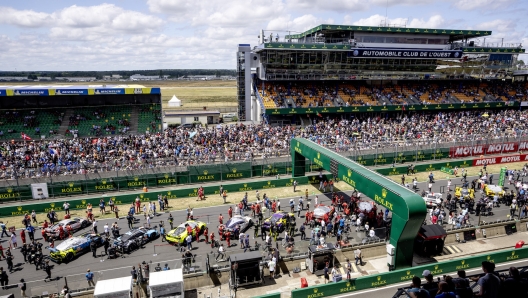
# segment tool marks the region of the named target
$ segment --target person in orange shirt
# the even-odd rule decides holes
[[[20,233],[20,237],[23,244],[26,244],[26,238],[25,231],[23,228]]]
[[[214,248],[214,244],[215,238],[214,233],[213,231],[210,235],[210,240],[211,248]]]
[[[226,239],[227,243],[227,247],[228,247],[232,246],[230,244],[230,240],[231,234],[228,230],[224,235]]]
[[[195,231],[196,235],[195,235],[197,243],[198,241],[199,243],[200,228],[197,224],[195,227]]]
[[[223,217],[221,213],[219,216],[219,224],[222,225],[223,223]]]
[[[208,229],[209,228],[205,227],[204,231],[203,235],[204,234],[206,244],[210,243],[209,242],[208,233]]]
[[[192,229],[188,224],[186,228],[188,235],[192,235],[193,230]]]
[[[231,206],[230,206],[228,210],[228,211],[229,218],[233,218],[232,217],[233,210]]]
[[[221,242],[224,238],[224,225],[220,225],[218,228],[220,229],[218,231],[220,240]]]
[[[272,212],[275,213],[276,211],[276,207],[277,205],[275,199],[272,204]]]

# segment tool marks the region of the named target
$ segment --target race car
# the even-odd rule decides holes
[[[440,206],[442,202],[442,194],[440,193],[432,193],[426,192],[424,196],[421,198],[423,198],[425,202],[427,207],[430,208]]]
[[[76,257],[90,250],[90,245],[92,241],[96,242],[98,247],[103,244],[103,240],[100,235],[88,233],[81,236],[72,237],[67,239],[63,241],[54,248],[49,248],[50,252],[50,259],[58,263],[66,262],[70,262]]]
[[[455,197],[457,197],[459,199],[463,198],[461,199],[469,198],[473,199],[475,198],[474,194],[474,190],[469,188],[456,187],[455,190]]]
[[[155,228],[151,229],[143,227],[139,227],[131,230],[127,232],[115,240],[114,244],[119,252],[130,253],[135,250],[142,246],[142,245],[146,243],[154,240],[160,236],[160,234]]]
[[[45,229],[45,230],[49,237],[52,237],[56,239],[60,238],[60,227],[62,227],[64,231],[64,235],[67,236],[68,232],[66,228],[69,224],[72,230],[72,233],[82,229],[89,226],[90,224],[91,223],[87,220],[82,218],[72,218],[70,219],[65,219]]]
[[[503,197],[505,193],[505,192],[502,186],[496,185],[491,185],[487,184],[484,188],[484,191],[488,197],[492,197],[496,195],[500,196],[498,197]]]
[[[316,206],[313,212],[314,218],[319,222],[323,219],[325,219],[325,215],[327,215],[327,219],[331,219],[333,215],[335,212],[335,208],[332,206],[326,206],[322,204],[320,204]]]
[[[224,226],[224,231],[234,232],[238,224],[239,232],[241,233],[245,233],[253,224],[251,217],[236,215],[229,219]]]
[[[271,229],[272,224],[276,225],[278,233],[283,232],[288,224],[289,219],[292,218],[295,220],[295,214],[293,213],[289,213],[285,211],[279,211],[275,213],[270,217],[263,222],[262,227],[264,231],[270,231]]]
[[[196,239],[196,226],[200,227],[200,235],[202,234],[206,226],[206,223],[198,221],[186,221],[178,226],[174,229],[168,232],[165,238],[168,243],[174,243],[179,245],[183,245],[188,234],[186,227],[189,226],[192,228],[192,240]]]

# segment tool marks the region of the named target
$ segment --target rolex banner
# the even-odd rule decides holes
[[[32,195],[33,199],[45,199],[49,197],[47,183],[33,183],[35,184],[31,184]]]

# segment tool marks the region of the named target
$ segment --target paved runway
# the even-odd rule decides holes
[[[181,253],[177,251],[175,247],[167,245],[159,239],[145,245],[145,247],[121,258],[110,260],[105,257],[93,258],[91,253],[87,253],[67,264],[54,264],[51,277],[57,280],[50,282],[43,282],[46,275],[42,270],[36,271],[34,265],[24,263],[22,254],[18,250],[14,251],[16,270],[12,273],[8,273],[10,283],[15,284],[23,277],[27,283],[30,295],[41,294],[45,292],[58,292],[65,283],[63,277],[67,277],[69,288],[86,288],[87,284],[84,278],[87,268],[95,273],[97,279],[107,279],[125,276],[129,275],[133,265],[137,266],[141,262],[152,262],[151,271],[160,262],[162,267],[167,262],[172,269],[182,264],[176,260],[181,259]],[[226,222],[228,205],[220,206],[204,208],[194,210],[195,219],[206,222],[210,231],[217,233],[218,215],[222,213]],[[193,254],[197,255],[196,265],[205,267],[205,255],[212,252],[210,246],[205,244],[202,237],[202,242],[194,245]],[[494,210],[495,215],[482,220],[491,221],[501,218],[505,220],[509,210],[507,206],[502,206]],[[171,212],[174,218],[174,227],[186,220],[186,212],[182,210]],[[299,232],[296,236],[296,251],[305,251],[304,247],[308,247],[309,241],[301,242]],[[161,219],[167,224],[168,213],[158,215],[152,219],[151,225],[156,225]],[[437,180],[433,187],[433,192],[440,192],[440,188],[446,185],[446,181]],[[352,231],[351,235],[353,244],[364,238],[364,233],[358,234]],[[20,291],[14,287],[8,290],[0,290],[0,295],[11,293],[20,296]],[[124,233],[128,230],[126,220],[122,219],[117,222]],[[283,210],[289,210],[289,198],[280,199]],[[330,198],[325,195],[319,195],[319,203],[329,204]],[[237,245],[228,249],[228,254],[242,252]],[[297,220],[297,228],[304,220],[304,210]],[[9,245],[4,237],[1,242],[5,249]],[[455,184],[460,183],[460,179],[453,179],[452,187],[454,190]],[[418,188],[427,188],[427,183],[419,183]],[[145,222],[143,215],[138,215],[141,225]],[[100,220],[98,226],[101,231],[105,220]],[[0,266],[7,268],[6,261],[1,261]],[[88,228],[75,234],[77,235],[87,232]],[[313,196],[311,196],[311,211],[314,203]],[[310,238],[310,228],[305,232]],[[110,219],[107,223],[111,224],[116,219]],[[249,234],[253,236],[253,229],[250,229]],[[347,198],[352,192],[346,191]],[[264,218],[268,217],[267,210],[264,214]],[[249,201],[254,201],[255,197],[250,197]],[[472,218],[472,223],[476,224],[476,219]],[[36,235],[40,236],[40,230],[37,230]],[[299,196],[305,194],[298,190]],[[49,252],[46,248],[43,253],[47,254]],[[263,243],[259,236],[258,242]],[[245,215],[250,215],[250,212],[245,212]],[[232,244],[238,242],[233,239]],[[474,178],[468,176],[468,180]],[[100,248],[98,253],[104,250]],[[252,238],[251,244],[255,243]],[[19,238],[18,243],[22,243]]]

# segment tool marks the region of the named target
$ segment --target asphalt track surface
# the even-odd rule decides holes
[[[181,253],[173,246],[168,245],[159,238],[130,254],[124,254],[124,258],[107,259],[102,248],[98,249],[97,254],[101,257],[93,258],[90,251],[68,263],[58,264],[52,262],[52,281],[43,281],[47,274],[42,270],[35,270],[35,265],[23,263],[23,257],[19,250],[13,250],[15,270],[9,274],[9,283],[13,286],[6,290],[0,290],[0,295],[13,293],[20,298],[20,292],[15,286],[21,278],[25,278],[28,288],[27,294],[33,295],[60,291],[65,283],[63,277],[67,277],[68,284],[71,289],[88,287],[84,276],[88,268],[95,273],[96,280],[116,278],[130,275],[131,267],[136,266],[144,261],[151,264],[151,271],[160,262],[162,267],[167,263],[171,269],[180,266]],[[230,205],[226,205],[194,209],[194,216],[195,220],[206,222],[210,232],[215,231],[218,240],[217,228],[219,213],[223,214],[225,223],[228,218],[227,211]],[[205,268],[205,255],[214,251],[209,245],[205,244],[202,236],[200,243],[193,242],[193,248],[192,252],[196,257],[196,262]],[[509,212],[508,206],[502,205],[494,210],[494,216],[481,218],[488,222],[498,219],[506,219]],[[176,226],[186,220],[186,210],[171,212]],[[295,251],[305,252],[309,242],[300,240],[300,233],[296,233],[295,240],[296,246]],[[151,226],[157,225],[160,220],[164,220],[166,229],[169,230],[167,218],[169,213],[156,215],[151,221]],[[238,240],[231,240],[231,247],[227,249],[227,255],[242,252],[238,245]],[[352,243],[357,243],[366,236],[363,232],[356,233],[354,231],[350,234]],[[433,192],[440,192],[441,188],[446,186],[447,180],[438,180],[433,185]],[[330,192],[325,195],[319,195],[319,203],[330,205]],[[122,233],[128,231],[126,219],[119,219],[118,223]],[[110,225],[116,219],[98,220],[98,227],[100,234],[106,221]],[[282,210],[289,210],[289,198],[280,199]],[[253,241],[254,228],[251,228],[248,232],[251,236],[251,245],[257,240],[260,244],[264,243],[259,237]],[[305,211],[301,211],[301,218],[297,218],[297,228],[305,221],[304,216]],[[141,220],[135,227],[142,225],[146,222],[141,213],[135,217]],[[460,179],[452,179],[452,190],[457,185],[461,184]],[[418,183],[419,192],[428,187],[427,183]],[[4,249],[9,246],[7,238],[0,239]],[[39,229],[35,232],[36,240],[43,242]],[[300,195],[295,197],[295,201],[304,194],[299,188],[296,192]],[[474,217],[470,217],[471,224],[476,224],[478,219]],[[89,228],[74,233],[78,235],[88,232]],[[310,210],[313,210],[314,196],[310,196],[311,202]],[[8,264],[3,260],[0,264],[5,270]],[[346,197],[350,196],[353,191],[345,191]],[[310,231],[309,227],[306,231],[307,238],[310,238]],[[256,199],[250,195],[249,200],[252,203]],[[45,256],[49,253],[48,249],[43,249]],[[252,212],[246,211],[244,215],[250,216]],[[264,214],[264,219],[268,217],[268,210]],[[327,240],[335,243],[335,237]],[[277,239],[279,247],[282,236]],[[469,182],[475,177],[468,177]],[[21,240],[17,239],[20,247]],[[480,197],[477,191],[476,198]],[[227,264],[225,261],[218,264]],[[55,245],[60,244],[57,240]],[[363,195],[363,200],[367,200]]]

